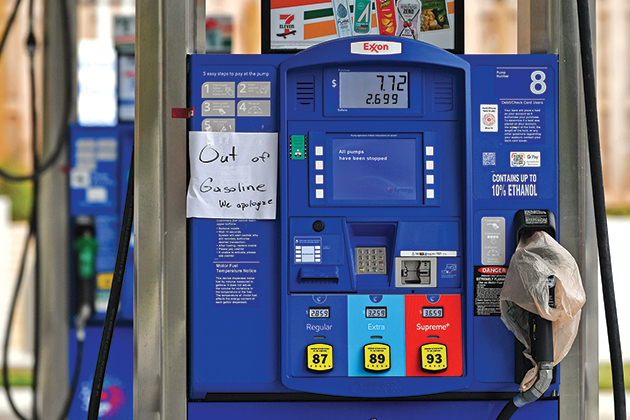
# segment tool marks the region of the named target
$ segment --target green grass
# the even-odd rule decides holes
[[[617,207],[608,207],[606,210],[607,216],[630,216],[630,207],[624,206],[619,206]]]
[[[5,195],[9,197],[12,205],[11,210],[12,216],[12,220],[16,221],[23,220],[29,220],[33,198],[32,189],[32,182],[28,181],[20,181],[18,182],[10,181],[0,178],[0,195]],[[4,161],[0,163],[0,167],[8,171],[12,174],[20,175],[29,173],[30,169],[25,169],[18,165]]]
[[[12,387],[30,387],[32,384],[32,375],[30,369],[25,368],[23,369],[16,369],[14,368],[9,370],[9,382]],[[3,379],[1,373],[2,372],[0,369],[0,386],[3,386]]]
[[[599,366],[599,390],[612,390],[612,375],[611,368],[610,364],[601,363]],[[630,389],[630,364],[624,364],[624,371],[625,389],[628,390]]]

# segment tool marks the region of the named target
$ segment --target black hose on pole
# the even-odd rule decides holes
[[[617,315],[608,235],[605,200],[597,108],[595,72],[590,21],[589,0],[578,0],[577,5],[585,101],[590,165],[596,228],[600,266],[603,299],[605,308],[612,372],[615,420],[626,420],[625,385],[624,380],[623,363]]]
[[[118,248],[113,279],[107,307],[106,317],[104,322],[102,336],[98,354],[89,403],[88,420],[97,420],[99,415],[101,396],[112,339],[122,290],[122,286],[126,265],[133,223],[134,193],[134,167],[133,150],[129,172],[127,189]]]

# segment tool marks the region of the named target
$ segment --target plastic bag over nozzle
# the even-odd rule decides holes
[[[535,366],[528,371],[521,383],[521,391],[526,391],[536,383],[541,358],[553,358],[549,361],[553,367],[564,358],[570,349],[578,331],[582,307],[586,299],[578,267],[571,254],[543,230],[526,232],[521,236],[515,252],[511,260],[500,299],[501,317],[507,327],[526,348],[524,354]],[[545,320],[552,321],[553,357],[549,354],[532,354],[532,343],[535,351],[541,343],[535,341],[546,339],[539,337],[532,341],[532,318],[530,313],[538,315]]]

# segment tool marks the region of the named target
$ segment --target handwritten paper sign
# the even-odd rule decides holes
[[[189,132],[190,182],[187,197],[187,217],[192,218],[266,219],[276,219],[278,147],[278,133],[245,133]]]

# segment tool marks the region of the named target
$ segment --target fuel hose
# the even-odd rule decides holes
[[[105,378],[106,369],[118,311],[130,242],[133,223],[134,193],[134,166],[133,151],[128,177],[128,182],[120,235],[114,273],[110,292],[99,351],[96,364],[89,404],[88,415],[88,420],[97,420],[99,415],[101,396]]]

